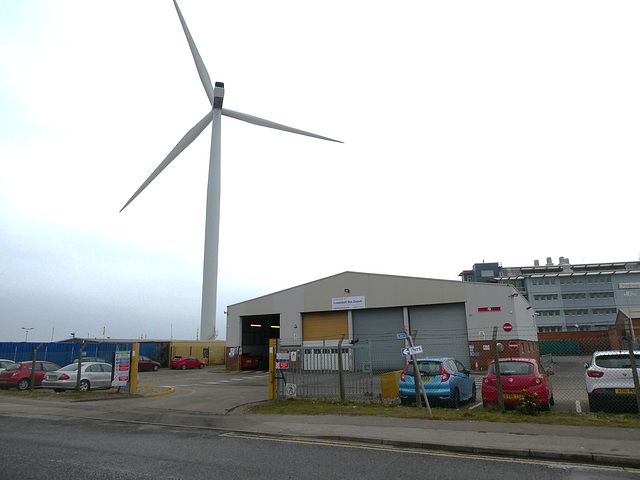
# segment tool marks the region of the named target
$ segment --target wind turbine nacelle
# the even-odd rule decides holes
[[[214,97],[213,108],[222,108],[224,93],[224,83],[222,82],[217,82],[215,83],[214,92]]]

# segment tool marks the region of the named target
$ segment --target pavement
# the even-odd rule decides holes
[[[221,431],[292,438],[291,437],[374,444],[473,454],[551,460],[635,468],[640,469],[640,429],[513,423],[401,419],[389,417],[334,415],[262,415],[232,412],[225,415],[195,415],[190,412],[172,412],[164,416],[161,423],[165,424],[199,428],[209,428]],[[135,413],[131,421],[153,422],[152,418],[144,419]]]
[[[173,393],[170,388],[142,386],[135,397],[115,401],[70,403],[45,401],[4,396],[0,397],[0,415],[34,415],[34,410],[44,418],[80,418],[104,420],[106,414],[110,420],[138,424],[154,424],[255,435],[351,442],[474,454],[595,464],[640,469],[640,429],[605,427],[593,427],[520,423],[502,423],[471,421],[418,420],[387,417],[336,415],[260,415],[247,413],[247,405],[231,409],[225,414],[179,410],[160,410],[145,408],[145,396],[154,396]],[[34,402],[40,403],[38,410],[29,405]]]

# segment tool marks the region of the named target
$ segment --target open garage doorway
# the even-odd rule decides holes
[[[280,335],[280,318],[279,314],[273,314],[271,315],[242,316],[242,346],[241,369],[257,369],[268,370],[269,339],[278,339]]]

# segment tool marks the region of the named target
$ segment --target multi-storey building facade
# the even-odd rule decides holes
[[[517,288],[537,312],[536,323],[540,332],[551,332],[589,330],[608,330],[615,324],[619,310],[626,311],[640,306],[640,261],[590,264],[571,264],[568,258],[560,257],[558,264],[553,264],[551,258],[547,258],[546,265],[542,265],[536,260],[533,266],[523,267],[504,267],[497,263],[485,263],[475,264],[471,270],[465,270],[459,274],[463,281],[501,283],[510,284]]]

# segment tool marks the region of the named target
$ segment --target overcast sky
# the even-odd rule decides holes
[[[456,280],[460,272],[483,260],[510,266],[532,265],[535,259],[568,257],[572,263],[638,260],[637,237],[640,110],[640,4],[636,1],[410,1],[236,2],[180,0],[181,10],[213,81],[225,82],[224,107],[345,141],[338,144],[266,129],[222,117],[222,199],[217,329],[224,340],[226,306],[348,270]],[[121,214],[120,208],[188,130],[207,113],[209,104],[171,0],[75,1],[0,0],[0,341],[24,341],[29,327],[28,341],[55,341],[71,336],[130,338],[195,339],[199,329],[206,188],[210,127]]]

